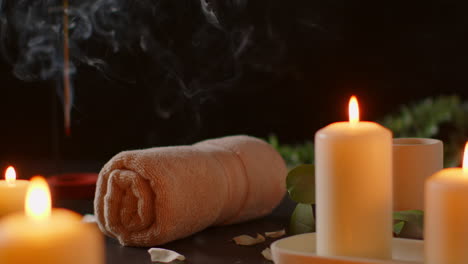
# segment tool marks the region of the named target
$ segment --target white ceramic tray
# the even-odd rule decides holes
[[[316,233],[308,233],[289,237],[274,242],[271,246],[273,260],[275,264],[424,264],[424,258],[423,252],[424,242],[420,240],[393,238],[392,260],[382,260],[348,257],[332,257],[318,256],[316,253]]]

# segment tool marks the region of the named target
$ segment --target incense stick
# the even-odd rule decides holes
[[[68,9],[69,5],[68,0],[64,0],[63,5],[64,5],[63,22],[63,35],[64,39],[63,41],[64,47],[63,75],[64,103],[63,101],[64,115],[64,124],[65,134],[70,137],[71,131],[71,95],[70,72],[70,68],[69,45],[69,33],[68,22],[69,24]]]

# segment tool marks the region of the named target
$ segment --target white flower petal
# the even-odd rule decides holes
[[[255,238],[248,235],[241,235],[233,238],[233,239],[237,245],[249,246],[261,243],[265,241],[265,237],[260,234],[257,234],[257,237]]]
[[[151,257],[151,261],[154,262],[170,263],[171,262],[177,260],[183,261],[185,258],[184,256],[174,251],[166,249],[160,248],[150,248],[148,251]]]
[[[265,232],[265,236],[268,237],[273,238],[277,238],[285,235],[286,234],[285,229],[282,230],[270,232]]]
[[[87,223],[96,223],[97,221],[96,216],[91,214],[87,214],[83,216],[82,221],[82,222]]]
[[[265,259],[272,261],[272,257],[270,248],[265,248],[267,249],[264,249],[261,253]]]

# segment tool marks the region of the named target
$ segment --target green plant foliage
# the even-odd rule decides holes
[[[402,106],[398,112],[398,113],[387,116],[381,121],[381,124],[392,130],[396,137],[421,137],[428,138],[436,136],[440,131],[441,124],[452,120],[455,112],[459,111],[460,99],[455,96],[443,96],[435,99],[431,98],[427,98],[415,104],[407,105]]]
[[[462,102],[460,98],[456,96],[440,96],[435,98],[427,98],[415,103],[401,106],[399,110],[384,117],[378,122],[389,129],[394,133],[394,137],[414,137],[435,138],[440,139],[444,142],[445,160],[445,167],[459,166],[461,161],[463,148],[468,137],[468,102]],[[306,141],[302,144],[291,145],[285,144],[280,144],[276,136],[272,135],[267,139],[271,145],[276,148],[285,160],[289,167],[294,167],[300,164],[314,164],[314,145],[312,141]]]
[[[306,204],[298,203],[291,217],[290,221],[289,230],[289,234],[293,235],[305,233],[310,232],[315,232],[315,220],[313,212],[313,208],[311,204]]]
[[[393,233],[397,235],[401,235],[400,234],[405,224],[405,222],[403,221],[399,221],[395,223],[393,227]]]
[[[393,213],[393,218],[396,220],[398,220],[406,222],[412,222],[416,223],[422,228],[423,228],[423,224],[424,212],[420,210],[408,210],[404,211],[397,211]]]
[[[434,138],[440,139],[444,142],[445,158],[445,167],[451,167],[460,165],[464,143],[468,136],[468,102],[462,102],[460,98],[456,96],[442,96],[435,98],[428,98],[416,103],[402,106],[398,112],[384,117],[380,123],[390,129],[394,133],[394,137],[411,137]]]
[[[288,167],[294,167],[300,164],[312,164],[314,160],[314,146],[312,141],[306,141],[302,144],[291,145],[285,144],[280,144],[277,137],[274,135],[269,135],[268,141],[280,154],[284,159]]]
[[[315,203],[315,165],[300,165],[289,172],[286,180],[286,184],[288,192],[292,200],[299,203],[311,204]]]
[[[405,211],[398,211],[393,213],[394,225],[394,234],[407,238],[416,238],[420,239],[423,237],[424,219],[424,212],[420,210],[409,210]],[[395,232],[395,231],[399,229],[399,232]],[[395,226],[400,225],[397,227]],[[401,224],[401,229],[400,227]]]

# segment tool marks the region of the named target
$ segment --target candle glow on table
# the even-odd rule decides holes
[[[0,220],[0,263],[5,264],[27,263],[42,264],[81,264],[85,263],[90,264],[104,264],[104,257],[103,240],[102,235],[96,226],[92,224],[86,224],[81,222],[81,216],[71,211],[63,209],[57,209],[51,210],[51,203],[50,192],[47,183],[43,177],[34,177],[31,181],[27,194],[25,205],[26,214],[12,214]]]
[[[466,142],[462,168],[448,168],[440,171],[431,176],[426,182],[425,187],[425,260],[425,264],[464,264],[468,263],[468,142]]]
[[[376,123],[360,121],[357,99],[352,96],[349,106],[349,122],[339,122],[331,124],[317,132],[315,136],[316,195],[317,227],[317,254],[325,256],[343,256],[387,259],[391,259],[392,221],[392,132]]]
[[[16,212],[20,212],[24,210],[24,203],[26,192],[28,187],[29,181],[16,179],[16,172],[13,166],[9,166],[5,172],[5,180],[0,180],[0,217],[4,216],[8,214]]]

